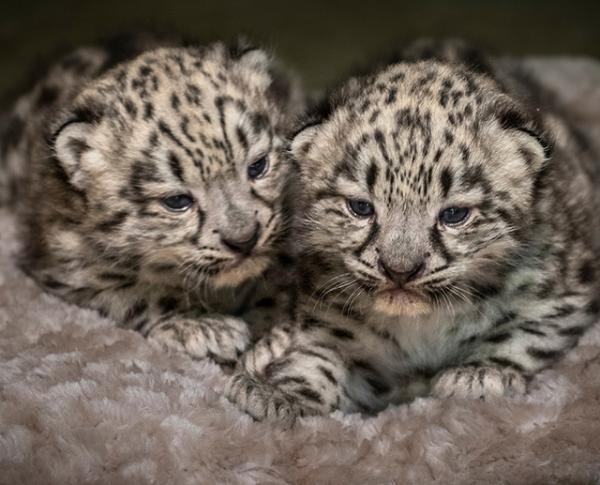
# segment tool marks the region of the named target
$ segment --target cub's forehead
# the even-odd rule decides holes
[[[260,73],[245,72],[238,62],[230,57],[222,44],[217,44],[207,47],[183,48],[165,48],[147,52],[109,72],[95,87],[103,94],[117,102],[126,103],[129,109],[132,102],[139,101],[157,104],[159,109],[163,105],[174,107],[207,108],[213,107],[215,96],[227,97],[244,104],[261,105],[261,99],[254,84],[263,81]]]
[[[331,113],[319,129],[310,149],[315,156],[335,162],[342,159],[370,164],[373,156],[385,163],[388,158],[394,161],[415,161],[442,156],[438,151],[461,151],[476,138],[486,93],[493,87],[490,81],[461,67],[431,62],[395,64],[374,75],[352,79],[332,97]]]
[[[406,128],[416,125],[430,124],[432,129],[447,124],[450,128],[474,124],[477,109],[483,104],[485,90],[489,87],[487,82],[480,77],[457,66],[444,65],[431,62],[423,62],[414,64],[399,64],[393,65],[375,75],[352,81],[342,90],[341,99],[345,101],[340,105],[338,123],[346,125],[346,131],[354,126],[365,128],[378,126],[380,130],[385,127],[395,127],[401,135]]]
[[[100,79],[90,84],[80,95],[75,104],[75,118],[91,122],[90,143],[108,157],[127,167],[131,160],[142,159],[154,164],[177,166],[178,178],[199,176],[204,179],[253,158],[259,157],[270,150],[277,131],[274,127],[275,116],[261,91],[265,86],[258,68],[251,69],[232,57],[222,45],[195,49],[161,49],[146,53],[127,63],[116,67]]]

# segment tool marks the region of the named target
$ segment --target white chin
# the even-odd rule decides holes
[[[215,288],[236,287],[250,279],[258,276],[266,270],[270,262],[269,258],[264,256],[258,256],[244,261],[232,268],[221,271],[211,279],[211,283]]]
[[[405,316],[412,317],[430,314],[432,311],[431,303],[423,296],[410,292],[400,290],[383,292],[376,295],[374,300],[373,311],[390,316]]]

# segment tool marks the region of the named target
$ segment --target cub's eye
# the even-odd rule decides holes
[[[161,202],[168,210],[175,212],[183,212],[190,208],[194,204],[194,199],[190,195],[184,194],[175,195],[163,198]]]
[[[374,207],[369,201],[361,199],[347,199],[347,205],[351,213],[356,216],[361,218],[368,217],[374,214]]]
[[[439,220],[444,224],[450,226],[455,226],[465,222],[468,217],[470,213],[469,208],[463,207],[449,207],[449,208],[442,210],[439,215]]]
[[[253,180],[261,178],[266,172],[268,168],[268,162],[266,157],[262,157],[253,163],[248,166],[247,172],[250,179]]]

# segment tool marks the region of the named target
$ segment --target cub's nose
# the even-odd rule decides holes
[[[255,228],[254,233],[248,238],[231,238],[221,237],[221,242],[228,248],[234,252],[248,256],[257,244],[260,234],[260,230],[257,224]]]
[[[423,274],[425,267],[425,261],[423,260],[414,265],[408,269],[402,268],[403,269],[393,268],[381,259],[379,259],[378,265],[381,272],[391,281],[400,287],[416,279]]]

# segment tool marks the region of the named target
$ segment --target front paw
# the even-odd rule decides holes
[[[454,397],[470,399],[484,399],[490,397],[510,397],[524,395],[526,391],[526,381],[524,376],[514,369],[489,366],[466,366],[444,370],[436,377],[432,387],[432,393],[435,397],[442,398]]]
[[[242,411],[248,414],[258,421],[269,421],[276,422],[284,428],[291,428],[298,417],[308,415],[317,414],[308,408],[303,407],[298,399],[282,390],[244,372],[240,372],[232,375],[225,387],[225,396]]]
[[[185,352],[196,358],[210,358],[223,365],[234,365],[240,356],[248,347],[250,343],[250,333],[246,322],[238,318],[218,315],[195,318],[175,317],[158,324],[149,331],[148,339],[157,343],[164,348],[180,352]]]

